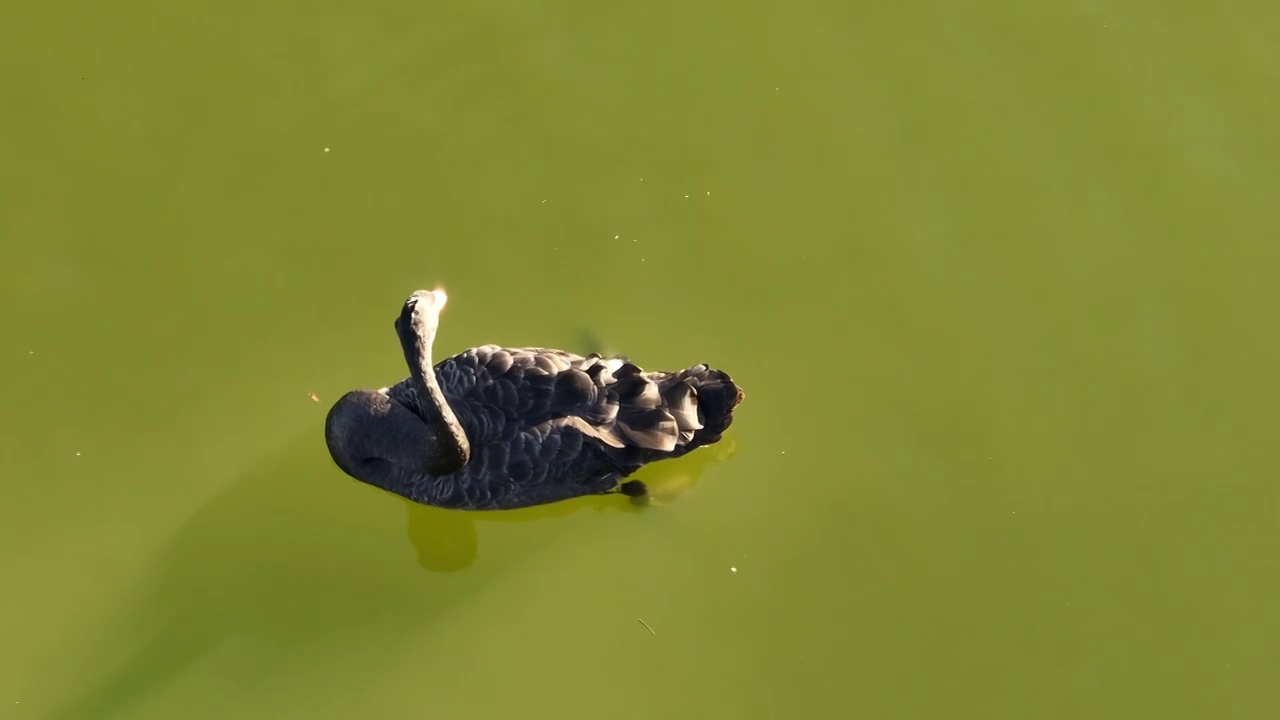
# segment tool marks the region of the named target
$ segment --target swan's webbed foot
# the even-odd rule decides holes
[[[617,491],[629,497],[640,497],[647,494],[647,488],[643,482],[638,480],[631,480],[622,483],[618,486]]]

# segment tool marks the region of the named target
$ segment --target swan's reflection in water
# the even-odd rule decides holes
[[[522,523],[571,514],[588,507],[598,512],[618,511],[636,513],[675,502],[695,486],[709,466],[729,459],[737,450],[736,440],[727,434],[720,443],[697,450],[684,457],[647,466],[631,477],[645,482],[649,492],[645,496],[629,498],[620,495],[594,496],[538,507],[501,511],[465,511],[443,510],[400,499],[406,509],[408,537],[416,552],[419,565],[431,572],[453,573],[463,570],[473,563],[479,551],[478,523]]]

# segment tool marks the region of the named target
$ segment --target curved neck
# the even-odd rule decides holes
[[[422,411],[428,424],[430,436],[429,441],[431,450],[427,470],[434,474],[445,474],[455,471],[468,463],[470,452],[469,443],[437,380],[432,361],[432,346],[435,333],[415,314],[409,322],[398,324],[402,345]]]

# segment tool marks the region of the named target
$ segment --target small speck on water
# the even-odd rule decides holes
[[[706,195],[708,196],[712,193],[710,191],[706,191]]]
[[[329,153],[331,149],[329,147],[325,147],[322,152]]]
[[[548,201],[545,199],[543,199],[540,204],[544,204]]]
[[[621,237],[619,235],[615,235],[614,238],[616,240],[617,240]]]
[[[736,574],[737,570],[737,568],[735,567],[730,567],[730,572]]]
[[[686,194],[684,197],[687,198],[691,197],[690,196]]]
[[[656,636],[656,632],[641,618],[637,618],[640,624],[648,630],[652,635]]]
[[[81,457],[81,452],[75,452],[75,456],[79,457],[80,455]]]

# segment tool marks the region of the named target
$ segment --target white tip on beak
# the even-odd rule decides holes
[[[431,291],[420,290],[413,293],[407,302],[411,303],[415,312],[422,312],[439,313],[443,308],[447,302],[447,296],[445,292],[439,289]]]

